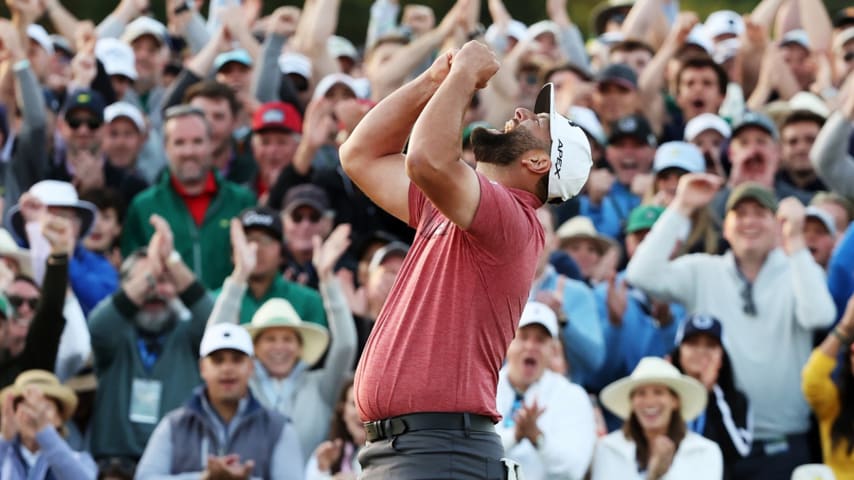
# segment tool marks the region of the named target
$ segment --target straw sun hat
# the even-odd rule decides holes
[[[288,301],[280,298],[273,298],[264,303],[254,315],[250,324],[246,327],[254,342],[263,331],[270,328],[285,327],[295,329],[302,339],[302,352],[301,359],[310,366],[316,363],[324,353],[329,343],[329,335],[327,329],[319,325],[303,321]]]
[[[645,357],[640,362],[629,377],[625,377],[610,384],[604,388],[600,394],[600,398],[603,404],[616,415],[623,419],[627,419],[631,412],[631,394],[637,387],[653,384],[662,384],[673,390],[680,399],[681,413],[683,420],[687,422],[693,420],[705,409],[707,401],[707,392],[703,385],[698,381],[691,377],[681,374],[678,369],[663,359],[655,357]]]
[[[32,369],[24,372],[19,375],[13,384],[0,391],[0,406],[4,402],[7,396],[11,395],[16,398],[22,397],[27,387],[33,386],[39,389],[45,397],[58,401],[61,406],[60,414],[63,421],[68,421],[74,413],[78,403],[78,398],[72,389],[61,384],[55,375],[45,370]]]

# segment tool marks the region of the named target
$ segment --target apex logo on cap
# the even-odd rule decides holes
[[[557,148],[558,156],[555,162],[555,166],[554,170],[556,178],[560,179],[560,174],[562,166],[563,154],[564,153],[563,148],[563,141],[560,139],[558,139],[558,144]]]

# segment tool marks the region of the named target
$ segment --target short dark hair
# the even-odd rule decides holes
[[[80,199],[88,201],[95,205],[98,210],[106,210],[111,209],[115,210],[119,225],[123,223],[126,210],[126,206],[124,198],[117,190],[109,187],[89,189],[80,195]]]
[[[677,73],[676,80],[677,95],[683,73],[689,69],[711,69],[715,72],[718,82],[718,88],[719,92],[722,96],[726,96],[726,91],[729,81],[727,73],[724,69],[711,58],[707,56],[696,56],[685,59]]]
[[[233,89],[227,85],[213,80],[204,80],[190,86],[186,91],[183,98],[183,103],[190,103],[194,98],[199,97],[221,100],[226,100],[233,116],[237,116],[240,110],[241,106]]]
[[[809,122],[816,123],[820,129],[824,124],[825,118],[813,112],[806,110],[795,110],[786,116],[780,126],[781,133],[787,127],[796,123]]]
[[[633,39],[621,41],[612,45],[609,50],[609,54],[611,53],[624,51],[625,52],[630,52],[640,50],[644,50],[650,53],[651,55],[655,55],[655,51],[652,46],[645,42]]]

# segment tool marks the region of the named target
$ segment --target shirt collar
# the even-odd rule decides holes
[[[214,173],[210,170],[207,175],[203,189],[201,193],[196,195],[189,194],[181,183],[177,179],[174,175],[170,175],[170,181],[173,187],[180,196],[185,197],[209,196],[216,193],[218,187]]]

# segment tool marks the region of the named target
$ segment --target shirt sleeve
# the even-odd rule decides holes
[[[819,420],[827,420],[835,418],[838,414],[840,409],[838,390],[831,377],[832,372],[836,366],[836,360],[828,356],[818,349],[814,349],[802,371],[802,390],[807,401]]]
[[[65,441],[60,437],[55,428],[49,425],[36,434],[36,439],[49,466],[51,472],[57,480],[72,480],[95,479],[97,475],[97,467],[90,455],[73,451]]]

